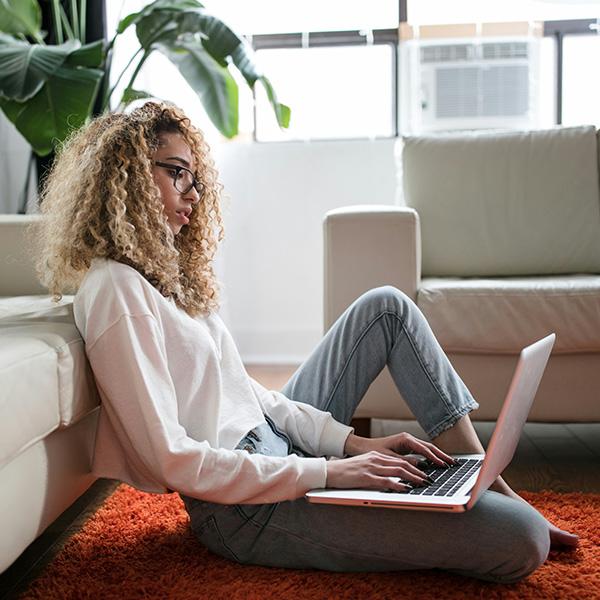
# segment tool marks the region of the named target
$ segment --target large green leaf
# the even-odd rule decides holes
[[[40,32],[42,16],[40,7],[37,0],[0,0],[0,31],[17,35],[22,34],[36,37]]]
[[[251,49],[243,39],[231,56],[233,62],[243,76],[250,87],[253,88],[257,80],[260,81],[266,91],[268,99],[274,110],[278,124],[284,128],[289,127],[291,112],[290,108],[286,105],[279,102],[275,91],[270,81],[258,68],[252,59]]]
[[[249,86],[253,88],[257,80],[261,82],[266,91],[268,99],[274,110],[278,124],[285,129],[289,126],[291,111],[289,107],[279,102],[274,89],[269,79],[263,74],[260,71],[252,59],[251,49],[245,41],[241,39],[241,42],[231,55],[231,59],[245,79]]]
[[[228,57],[240,72],[249,86],[253,87],[258,80],[262,83],[275,113],[278,123],[282,127],[288,127],[290,119],[290,108],[278,102],[276,94],[271,83],[261,72],[254,61],[252,49],[247,42],[236,34],[220,20],[201,9],[191,10],[182,10],[179,14],[156,7],[153,11],[149,12],[137,21],[136,32],[141,45],[148,50],[160,42],[170,47],[175,43],[195,43],[189,39],[189,35],[198,36],[203,47],[222,67],[228,67]]]
[[[65,66],[57,69],[33,98],[23,103],[12,100],[0,100],[0,106],[30,144],[36,153],[43,156],[51,152],[55,144],[65,139],[72,130],[81,127],[91,112],[103,71],[98,69],[82,68],[69,68]]]
[[[219,19],[207,13],[203,10],[197,10],[193,11],[186,11],[176,16],[177,27],[177,31],[179,35],[189,34],[200,35],[202,39],[202,44],[212,57],[225,67],[227,64],[226,58],[231,55],[242,42],[242,39],[236,34],[224,23]]]
[[[269,101],[273,107],[279,126],[285,128],[289,127],[291,112],[290,108],[286,105],[278,102],[276,96],[275,92],[269,80],[264,76],[260,76],[260,80],[266,91]]]
[[[209,14],[202,9],[176,11],[157,8],[140,18],[136,26],[136,33],[142,47],[150,48],[153,43],[167,41],[171,43],[184,37],[194,36],[202,40],[202,43],[209,54],[223,66],[228,66],[227,57],[231,56],[238,48],[244,45],[244,41],[219,19]]]
[[[240,71],[248,85],[252,88],[258,80],[264,85],[280,126],[288,127],[290,118],[290,108],[278,102],[272,83],[260,72],[254,61],[251,47],[219,19],[207,13],[197,0],[157,0],[140,11],[124,18],[119,25],[119,33],[134,23],[139,42],[145,53],[129,84],[131,88],[142,62],[156,49],[162,52],[175,64],[202,101],[211,119],[224,135],[231,137],[237,133],[238,111],[238,89],[228,69],[231,63]]]
[[[278,102],[274,88],[268,79],[260,70],[254,61],[252,48],[243,38],[239,36],[220,20],[202,10],[187,11],[176,17],[178,25],[176,30],[181,35],[187,33],[196,33],[201,32],[203,36],[201,42],[204,47],[214,59],[224,66],[228,65],[227,57],[230,59],[243,76],[249,87],[253,88],[257,80],[262,83],[266,91],[268,99],[273,108],[279,125],[285,128],[289,126],[291,112],[288,106]],[[139,22],[138,29],[142,26],[143,22]]]
[[[122,33],[126,29],[133,24],[137,24],[140,20],[157,10],[179,11],[199,8],[203,8],[203,5],[199,2],[195,0],[156,0],[156,1],[146,6],[140,11],[136,13],[132,13],[123,18],[118,25],[117,29],[117,33]]]
[[[55,46],[48,46],[30,43],[5,36],[0,36],[0,63],[3,67],[0,71],[0,96],[21,102],[33,97],[41,88],[49,77],[53,75],[64,63],[68,55],[79,47],[79,41],[71,41]]]
[[[122,106],[126,106],[130,103],[136,100],[152,98],[152,95],[142,90],[138,90],[130,87],[127,87],[124,91],[121,98],[120,105]]]
[[[213,59],[199,42],[190,40],[170,44],[160,44],[156,48],[167,56],[177,67],[188,83],[200,98],[209,117],[222,134],[229,138],[234,137],[238,131],[238,86],[229,71]]]
[[[243,76],[250,87],[253,87],[255,83],[261,76],[261,74],[254,62],[251,55],[252,49],[248,47],[247,43],[242,40],[240,44],[235,49],[231,54],[231,58],[234,64]]]
[[[141,46],[147,50],[151,49],[154,44],[161,43],[166,43],[171,44],[176,41],[179,34],[177,21],[173,17],[173,11],[155,10],[140,20],[136,26],[136,34]]]
[[[86,44],[77,49],[69,54],[66,61],[66,65],[88,67],[99,67],[102,65],[105,55],[105,44],[104,40],[97,40],[97,41]]]

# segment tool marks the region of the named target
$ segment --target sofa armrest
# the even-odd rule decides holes
[[[421,275],[421,255],[420,224],[417,212],[412,208],[389,205],[358,205],[335,209],[326,213],[323,223],[324,231],[324,331],[328,330],[337,318],[358,296],[372,288],[387,285],[396,286],[415,301]]]
[[[25,232],[29,225],[41,221],[41,215],[18,215],[9,214],[0,216],[0,296],[14,296],[44,294],[48,294],[48,290],[41,285],[35,273],[32,256],[25,237]]]

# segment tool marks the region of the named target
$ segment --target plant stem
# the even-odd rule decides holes
[[[75,37],[81,41],[79,29],[79,20],[77,8],[77,0],[71,0],[70,5],[71,26]]]
[[[116,41],[116,39],[119,34],[117,33],[109,42],[106,49],[106,53],[108,54],[112,49]]]
[[[102,110],[108,108],[109,102],[111,97],[123,76],[132,63],[139,54],[143,49],[141,46],[133,55],[119,75],[113,86],[108,90],[103,100]]]
[[[31,35],[36,42],[37,44],[46,45],[46,44],[42,36],[37,32],[33,32]],[[26,39],[25,35],[24,37],[23,35],[23,39]]]
[[[85,44],[86,38],[86,16],[87,0],[80,0],[80,7],[79,11],[80,19],[80,39],[82,44]]]
[[[68,17],[64,9],[61,4],[60,8],[61,16],[63,25],[64,25],[67,36],[69,40],[71,40],[75,39],[75,36],[68,19]]]
[[[149,49],[144,51],[144,53],[140,61],[136,67],[132,76],[127,84],[126,89],[132,87],[135,80],[144,63],[151,53],[153,49]]]
[[[59,5],[60,0],[52,0],[52,5],[53,23],[55,32],[56,42],[58,44],[62,44],[64,41],[62,29],[62,25],[61,21]]]

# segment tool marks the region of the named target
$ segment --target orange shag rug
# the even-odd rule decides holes
[[[188,525],[188,517],[178,494],[156,495],[140,492],[121,484],[79,531],[71,537],[62,550],[22,595],[20,599],[106,599],[161,598],[195,600],[202,598],[236,600],[282,598],[295,600],[328,598],[341,599],[488,599],[600,599],[600,494],[523,493],[524,497],[555,523],[580,535],[580,546],[576,551],[552,552],[546,563],[525,581],[512,585],[491,584],[438,571],[425,571],[374,573],[336,573],[312,570],[292,570],[238,565],[210,553],[194,537]]]

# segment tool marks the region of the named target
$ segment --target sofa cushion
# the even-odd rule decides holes
[[[47,343],[34,337],[27,337],[19,334],[11,335],[3,330],[0,339],[0,410],[0,468],[29,446],[58,428],[60,420],[59,412],[58,389],[57,354]]]
[[[37,347],[42,344],[55,356],[56,383],[53,389],[48,385],[40,386],[47,394],[45,398],[40,398],[41,402],[49,401],[56,402],[59,416],[59,427],[65,427],[77,421],[96,407],[99,402],[93,375],[85,354],[84,343],[74,323],[72,304],[72,296],[65,296],[59,304],[53,303],[48,295],[0,298],[0,343],[4,346],[11,340],[19,338],[25,343],[30,342]],[[29,370],[25,367],[22,376],[38,381],[36,369]]]
[[[35,229],[44,217],[38,214],[17,215],[13,214],[0,214],[0,257],[0,296],[17,296],[48,293],[46,289],[42,286],[36,275],[31,255],[30,241],[25,234],[26,230],[32,226],[32,236],[35,235]]]
[[[479,132],[403,138],[402,163],[404,202],[418,211],[421,222],[422,246],[422,271],[425,276],[506,276],[574,273],[600,273],[600,203],[596,131],[593,126],[522,132]]]
[[[426,278],[422,280],[416,302],[429,321],[440,343],[447,352],[464,353],[518,353],[523,347],[552,332],[557,334],[553,353],[600,352],[600,276],[588,275],[520,278],[474,279],[446,278]]]

